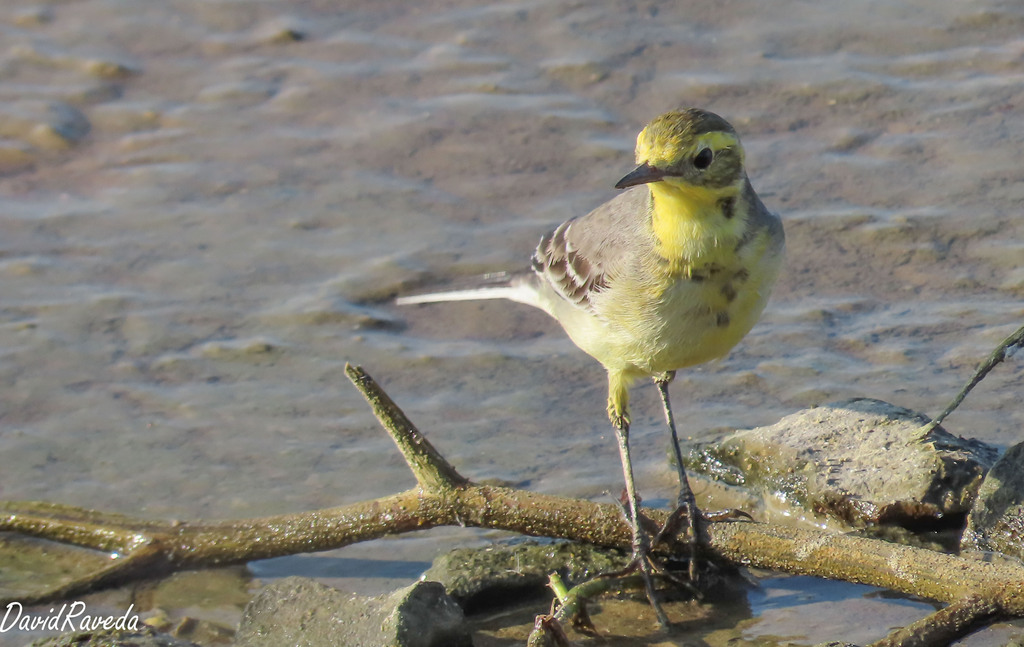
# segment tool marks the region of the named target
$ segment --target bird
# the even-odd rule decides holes
[[[701,516],[684,467],[668,390],[677,370],[723,357],[750,331],[764,310],[784,258],[785,238],[781,219],[765,207],[750,183],[745,168],[745,152],[735,128],[719,115],[699,108],[679,108],[656,117],[637,134],[634,168],[613,186],[622,192],[585,215],[568,220],[543,236],[532,257],[532,268],[506,276],[503,282],[475,288],[399,297],[395,302],[404,305],[483,299],[505,299],[539,308],[556,320],[575,344],[606,368],[608,383],[607,413],[615,433],[625,482],[624,512],[632,532],[633,563],[642,572],[646,593],[662,624],[669,624],[655,596],[652,580],[658,567],[650,556],[653,542],[641,525],[641,510],[630,455],[629,388],[640,378],[652,379],[657,386],[674,449],[679,480],[676,514],[685,513],[694,550],[701,539]],[[690,578],[696,579],[695,556],[690,557]]]

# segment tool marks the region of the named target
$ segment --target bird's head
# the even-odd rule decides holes
[[[699,188],[714,191],[735,188],[744,178],[744,152],[736,132],[728,122],[716,114],[695,108],[688,108],[666,113],[652,120],[637,136],[636,161],[639,166],[616,183],[618,189],[655,182],[662,182],[681,189]]]

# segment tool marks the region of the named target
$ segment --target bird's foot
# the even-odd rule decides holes
[[[685,528],[690,549],[688,568],[689,579],[686,583],[686,588],[700,598],[698,586],[699,576],[699,564],[698,557],[700,550],[708,545],[708,538],[706,532],[706,523],[713,520],[700,511],[693,496],[691,491],[689,497],[684,496],[662,526],[655,535],[652,545],[657,545],[662,542],[670,540],[676,536]]]
[[[678,588],[686,591],[695,598],[702,598],[701,592],[694,586],[694,581],[669,568],[653,554],[653,549],[663,538],[667,539],[678,534],[680,520],[684,517],[678,510],[672,514],[666,523],[654,535],[653,541],[647,529],[655,527],[653,521],[642,516],[638,525],[633,525],[628,504],[628,497],[624,494],[620,501],[622,514],[633,530],[632,559],[625,567],[617,571],[602,574],[601,577],[619,578],[632,575],[639,574],[643,583],[645,594],[660,624],[665,628],[671,625],[658,596],[655,584],[657,578],[669,582]],[[675,530],[666,533],[667,524],[675,524]]]
[[[631,517],[627,494],[624,492],[620,500],[621,511],[626,520],[630,525],[633,533],[632,550],[632,559],[624,568],[617,571],[602,574],[601,577],[618,578],[640,573],[644,588],[645,594],[660,624],[664,627],[668,627],[670,622],[664,609],[657,597],[654,580],[656,575],[669,575],[663,566],[655,560],[651,552],[651,543],[649,535],[642,525],[646,518],[635,520]]]

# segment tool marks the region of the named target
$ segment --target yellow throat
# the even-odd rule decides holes
[[[694,270],[712,265],[730,266],[735,247],[745,227],[747,215],[745,205],[739,197],[740,186],[712,189],[666,180],[648,184],[653,201],[652,229],[658,241],[657,249],[660,255],[669,262],[669,273],[689,276]],[[734,203],[728,215],[723,205],[730,201]]]

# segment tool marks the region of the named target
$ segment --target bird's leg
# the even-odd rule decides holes
[[[670,429],[672,445],[676,461],[679,483],[679,489],[677,497],[677,512],[685,509],[691,547],[691,554],[689,564],[689,576],[692,583],[697,581],[697,570],[696,550],[703,540],[701,524],[703,516],[697,507],[694,493],[690,486],[686,472],[670,402],[668,388],[675,375],[674,370],[654,379],[659,391],[664,409],[666,421]],[[658,536],[660,538],[676,515],[672,515]]]
[[[639,498],[635,485],[629,447],[629,425],[628,414],[623,410],[617,413],[610,413],[618,444],[625,481],[632,535],[633,562],[639,566],[644,584],[646,595],[660,623],[666,627],[669,623],[668,618],[657,599],[653,583],[653,566],[650,555],[651,547],[649,537],[641,526]]]

